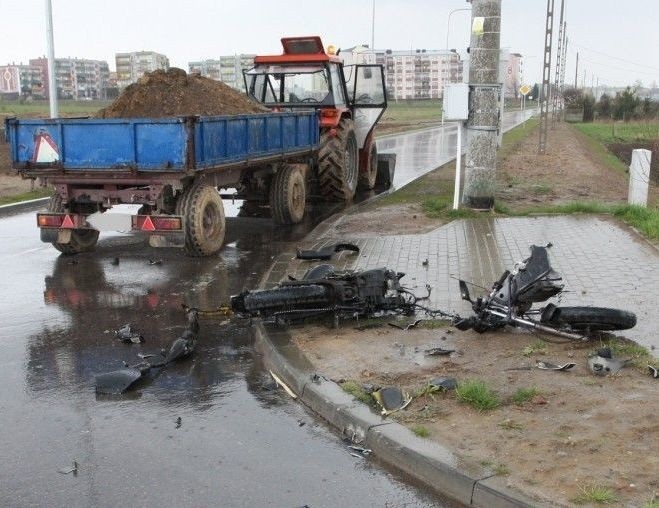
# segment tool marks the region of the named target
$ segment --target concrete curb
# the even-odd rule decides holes
[[[300,401],[340,431],[343,436],[372,450],[379,459],[414,478],[432,491],[468,506],[504,508],[545,506],[534,501],[522,494],[511,490],[490,470],[474,462],[462,459],[437,442],[419,438],[404,426],[377,414],[345,392],[334,382],[316,374],[312,364],[296,346],[292,344],[287,333],[256,322],[253,327],[257,352],[262,354],[266,367],[276,373],[298,397]]]

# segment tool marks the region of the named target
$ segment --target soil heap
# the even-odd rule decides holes
[[[235,115],[270,111],[243,94],[220,82],[195,74],[189,75],[179,68],[171,68],[167,71],[157,70],[146,74],[135,83],[128,86],[118,98],[109,106],[98,111],[95,116],[101,118],[160,117],[191,115],[211,116],[216,115]]]

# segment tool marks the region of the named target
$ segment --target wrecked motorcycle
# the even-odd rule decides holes
[[[394,312],[406,314],[412,314],[419,299],[401,285],[400,280],[405,274],[385,268],[357,271],[336,271],[330,264],[322,264],[310,269],[301,280],[294,279],[282,282],[274,288],[261,290],[249,290],[231,297],[231,309],[239,315],[272,318],[278,321],[288,321],[326,314],[334,315],[335,319],[342,317],[354,317],[371,316],[379,312]]]
[[[629,329],[636,325],[636,317],[633,313],[617,309],[593,307],[561,307],[551,303],[541,308],[533,308],[533,304],[545,301],[563,291],[562,277],[551,267],[546,247],[532,245],[530,257],[519,263],[513,271],[506,270],[494,285],[486,296],[472,299],[465,281],[459,280],[462,299],[471,303],[475,315],[465,319],[456,319],[455,326],[463,331],[471,328],[480,333],[501,328],[506,325],[521,327],[570,339],[583,340],[588,339],[590,335],[597,332]]]

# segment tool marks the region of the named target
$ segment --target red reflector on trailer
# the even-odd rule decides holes
[[[182,223],[180,218],[162,217],[154,217],[153,219],[156,230],[182,230]]]
[[[62,228],[75,228],[75,225],[70,215],[66,215],[61,225]]]
[[[147,216],[142,224],[141,229],[145,231],[153,231],[156,229],[152,220],[150,216]]]
[[[59,228],[62,223],[62,215],[41,214],[37,214],[37,221],[39,227],[44,227]]]

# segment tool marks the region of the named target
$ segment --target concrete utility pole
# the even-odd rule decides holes
[[[574,88],[577,89],[578,85],[578,76],[579,58],[579,54],[577,51],[576,56],[575,76],[574,84]]]
[[[45,0],[46,20],[47,35],[48,57],[49,94],[50,114],[51,118],[58,118],[57,89],[56,83],[55,66],[54,41],[52,19],[52,11],[51,0]]]
[[[559,99],[561,95],[560,84],[560,80],[561,70],[564,63],[562,59],[562,49],[565,35],[564,30],[564,0],[561,0],[560,18],[559,27],[559,33],[556,57],[555,75],[552,105],[552,129],[555,129],[557,120],[559,115]]]
[[[543,68],[543,81],[541,94],[540,111],[539,142],[538,153],[543,155],[546,151],[547,134],[548,120],[548,107],[551,96],[550,82],[551,62],[553,20],[554,0],[547,0],[546,28],[545,35],[545,42]]]
[[[465,181],[463,203],[470,208],[479,209],[491,209],[494,204],[494,195],[496,187],[496,163],[498,130],[500,126],[499,103],[501,88],[499,81],[500,30],[501,18],[501,0],[472,0],[472,23],[470,45],[470,55],[471,59],[469,71],[470,94],[469,99],[469,116],[467,122],[467,147]]]

